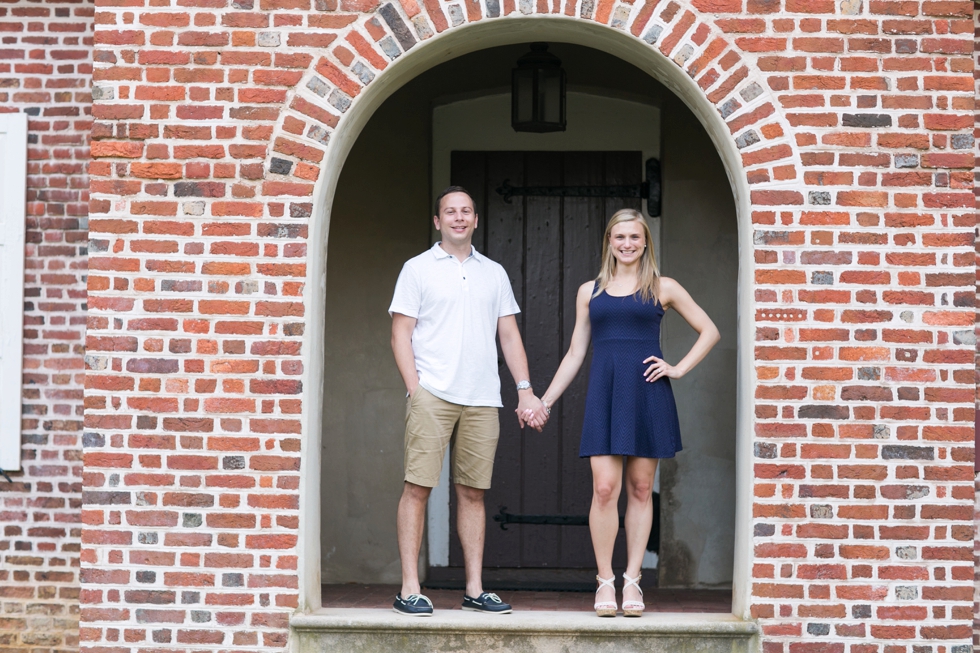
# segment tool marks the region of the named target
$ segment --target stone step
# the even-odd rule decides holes
[[[622,617],[601,619],[590,613],[575,612],[522,611],[507,615],[485,615],[457,610],[443,610],[428,618],[406,617],[389,610],[369,609],[323,609],[312,613],[292,615],[290,622],[298,653],[483,653],[490,651],[504,653],[755,653],[758,649],[758,627],[754,622],[744,621],[730,615],[655,612],[633,620]]]

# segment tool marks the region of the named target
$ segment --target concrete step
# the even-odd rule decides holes
[[[323,609],[313,613],[293,615],[290,622],[298,653],[482,653],[490,651],[505,653],[755,653],[758,649],[758,628],[756,624],[723,614],[649,613],[638,619],[616,618],[601,619],[590,613],[573,612],[522,611],[507,615],[485,615],[457,610],[443,610],[428,618],[405,617],[389,610],[367,609]]]

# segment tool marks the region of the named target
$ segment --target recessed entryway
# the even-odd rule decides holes
[[[452,181],[473,191],[482,220],[475,242],[479,249],[505,266],[522,310],[520,320],[536,385],[544,389],[555,370],[570,338],[575,288],[596,274],[605,220],[621,207],[643,209],[652,227],[663,270],[686,286],[722,329],[723,342],[701,368],[675,384],[686,450],[663,466],[659,554],[670,565],[648,570],[645,583],[678,588],[731,588],[734,539],[737,227],[734,203],[719,156],[694,115],[663,86],[638,69],[605,53],[559,42],[551,47],[569,72],[569,131],[555,134],[516,134],[510,129],[508,83],[511,67],[527,46],[493,48],[452,60],[420,75],[387,99],[363,130],[344,167],[333,206],[327,268],[323,448],[321,566],[324,583],[395,583],[400,577],[393,517],[401,482],[404,389],[391,358],[387,306],[401,263],[431,245],[431,196]],[[521,430],[505,408],[493,487],[487,496],[488,528],[485,563],[492,588],[494,570],[521,570],[523,579],[547,588],[554,571],[580,571],[577,588],[589,588],[593,561],[587,526],[505,521],[533,515],[564,518],[586,516],[591,496],[589,463],[577,455],[587,374],[583,373],[558,407],[559,413],[542,434]],[[452,578],[437,572],[462,565],[449,508],[448,477],[433,496],[421,563],[433,579]],[[637,197],[550,197],[524,193],[526,187],[639,186],[654,173],[663,187],[662,210]],[[678,358],[694,333],[680,320],[667,320],[664,329],[664,350]],[[503,383],[505,405],[514,404],[510,383]]]

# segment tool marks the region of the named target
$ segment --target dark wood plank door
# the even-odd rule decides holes
[[[522,312],[518,317],[528,356],[532,381],[539,396],[546,389],[569,343],[575,321],[575,298],[578,287],[598,274],[603,230],[610,216],[622,207],[640,209],[640,199],[514,196],[509,203],[496,190],[507,180],[513,186],[585,186],[638,184],[642,181],[641,152],[454,152],[452,156],[452,183],[466,187],[474,196],[481,219],[474,241],[476,248],[506,268]],[[591,474],[588,460],[578,457],[588,375],[589,360],[553,411],[551,419],[543,432],[519,428],[514,411],[518,399],[508,370],[499,354],[502,385],[501,434],[496,456],[492,488],[486,493],[487,529],[484,563],[486,568],[591,569],[595,566],[588,526],[510,524],[505,531],[492,518],[504,507],[510,514],[559,515],[588,515],[591,499]],[[450,567],[462,567],[463,561],[455,524],[455,495],[451,492],[451,524]],[[625,564],[625,543],[618,538],[615,564]]]

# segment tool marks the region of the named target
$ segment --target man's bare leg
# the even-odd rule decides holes
[[[402,573],[401,597],[406,598],[412,594],[420,593],[420,587],[418,569],[418,561],[423,532],[426,507],[431,488],[418,485],[405,481],[403,491],[399,502],[397,514],[397,534]]]
[[[483,593],[482,578],[482,566],[485,537],[485,521],[484,490],[462,485],[456,483],[457,505],[457,528],[463,552],[466,578],[466,595],[477,599]]]

